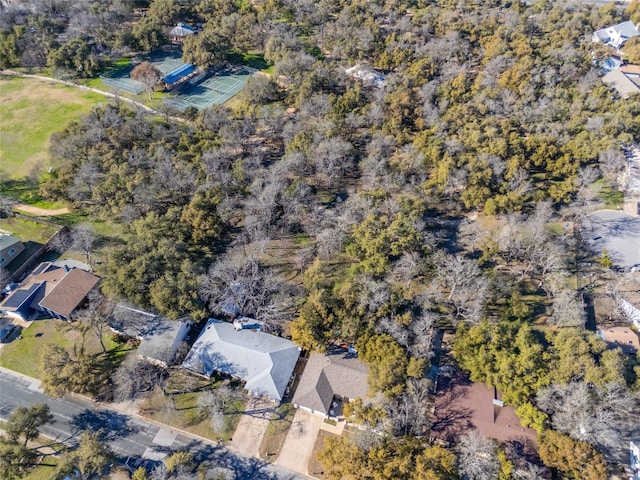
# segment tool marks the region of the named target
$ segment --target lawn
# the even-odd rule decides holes
[[[52,134],[59,131],[70,122],[79,119],[89,113],[95,105],[106,101],[102,95],[37,80],[12,77],[0,77],[0,181],[4,182],[11,179],[18,180],[25,178],[34,170],[45,169],[49,166],[49,142]]]
[[[70,325],[60,320],[39,320],[31,323],[29,327],[22,331],[22,338],[17,338],[8,344],[4,345],[0,353],[0,366],[4,367],[35,378],[40,378],[38,364],[43,347],[48,344],[53,344],[65,348],[71,347],[80,334],[76,331],[65,331],[62,327]],[[88,333],[85,347],[89,353],[96,353],[102,350],[95,335]],[[118,346],[110,335],[104,335],[105,345],[108,350],[112,350]]]
[[[270,461],[274,461],[278,456],[283,445],[295,414],[295,410],[291,404],[285,403],[276,408],[274,413],[279,416],[275,419],[270,421],[259,449],[260,458]]]
[[[39,223],[32,221],[16,217],[9,218],[0,218],[0,231],[9,233],[19,238],[24,242],[28,241],[45,244],[50,237],[59,229],[56,227]]]
[[[198,398],[209,388],[214,388],[223,383],[222,381],[213,382],[205,380],[192,382],[188,380],[183,383],[184,377],[176,382],[175,375],[186,376],[182,372],[174,371],[165,389],[168,392],[191,390],[199,390],[168,395],[161,389],[157,389],[147,398],[142,402],[140,412],[144,415],[159,422],[179,428],[209,439],[221,441],[228,441],[232,436],[240,419],[240,414],[245,408],[246,400],[243,396],[225,406],[224,425],[222,431],[214,431],[211,425],[211,418],[198,404]],[[182,388],[176,384],[181,383]]]

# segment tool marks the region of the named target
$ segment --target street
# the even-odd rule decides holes
[[[76,397],[55,398],[44,396],[39,387],[39,382],[15,375],[5,370],[0,370],[0,418],[6,420],[18,406],[26,406],[36,403],[47,403],[54,417],[54,421],[40,429],[43,434],[55,440],[69,444],[74,443],[80,431],[102,429],[104,438],[111,446],[119,463],[133,465],[136,461],[143,459],[159,461],[167,455],[179,450],[187,450],[192,453],[197,464],[207,463],[211,469],[219,468],[228,475],[229,479],[301,480],[305,478],[254,458],[241,456],[227,449],[181,433],[168,426],[162,427],[137,417],[127,415]]]

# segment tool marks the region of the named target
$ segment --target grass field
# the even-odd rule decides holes
[[[9,77],[0,77],[0,183],[9,179],[16,180],[24,178],[37,167],[47,167],[49,158],[48,149],[51,135],[59,131],[71,121],[76,120],[89,113],[93,106],[106,100],[103,96],[69,87],[51,84],[32,79]]]
[[[79,334],[74,331],[65,331],[59,327],[69,324],[60,320],[40,320],[32,323],[28,328],[23,330],[21,339],[17,338],[4,346],[0,352],[0,366],[36,378],[41,378],[38,365],[43,346],[49,344],[53,344],[65,348],[71,347]],[[102,350],[95,335],[89,333],[87,337],[86,348],[88,352],[96,353]],[[112,339],[111,335],[105,335],[105,345],[109,351],[119,346]]]

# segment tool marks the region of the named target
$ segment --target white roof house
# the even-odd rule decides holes
[[[345,72],[351,78],[361,81],[364,85],[379,88],[384,88],[386,84],[386,79],[384,75],[369,67],[361,64],[358,64],[353,67],[346,69]]]
[[[626,21],[616,25],[608,27],[595,31],[592,38],[593,42],[599,42],[612,47],[618,49],[622,46],[624,42],[630,38],[640,35],[640,32],[637,26],[630,21]]]
[[[249,328],[238,329],[234,324],[210,318],[182,364],[183,368],[210,377],[215,370],[246,381],[245,389],[254,395],[265,396],[277,402],[281,402],[300,354],[300,348],[289,340]]]

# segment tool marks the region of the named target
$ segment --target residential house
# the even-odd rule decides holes
[[[179,23],[169,31],[169,36],[171,41],[175,43],[182,43],[185,38],[196,33],[196,29],[183,23]]]
[[[141,357],[164,366],[170,366],[174,364],[176,358],[179,354],[180,346],[183,345],[192,325],[192,320],[186,317],[173,321],[135,308],[121,303],[117,305],[110,317],[109,325],[115,331],[123,335],[141,340],[136,353]]]
[[[612,71],[611,71],[605,75],[602,79],[603,82],[618,92],[621,98],[626,99],[630,96],[639,92],[640,92],[640,75],[628,73],[621,67]]]
[[[292,400],[295,407],[323,416],[336,417],[340,416],[343,403],[359,398],[366,398],[369,394],[369,389],[367,381],[368,373],[368,367],[358,359],[355,350],[333,347],[325,354],[311,354],[304,369]]]
[[[355,80],[361,81],[363,85],[381,89],[385,87],[386,83],[386,79],[384,75],[369,67],[361,64],[358,64],[353,67],[346,69],[345,72],[348,76]]]
[[[253,395],[267,397],[276,402],[281,402],[284,396],[300,353],[300,348],[289,340],[263,332],[253,327],[253,322],[238,322],[234,324],[210,318],[182,364],[185,369],[209,377],[217,371],[246,381],[245,388]]]
[[[611,348],[621,348],[623,352],[632,355],[640,350],[640,342],[637,334],[629,327],[609,327],[599,329],[597,333],[607,344]]]
[[[598,30],[593,33],[592,40],[612,47],[618,49],[623,45],[626,40],[640,35],[640,32],[637,26],[630,21],[626,21],[615,25]]]
[[[25,249],[24,245],[20,239],[8,234],[0,234],[0,267],[5,268]]]
[[[630,441],[630,463],[631,475],[630,480],[640,480],[640,441]]]
[[[16,289],[11,291],[0,305],[0,311],[7,315],[26,320],[39,312],[60,319],[70,320],[72,313],[82,305],[90,291],[99,283],[100,278],[80,268],[69,266],[65,264],[56,264],[49,262],[43,262]]]

